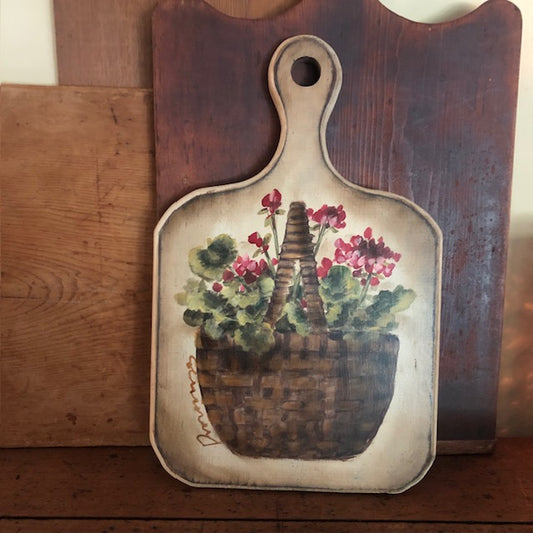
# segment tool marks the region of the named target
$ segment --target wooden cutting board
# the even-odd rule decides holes
[[[430,25],[412,23],[390,12],[375,0],[302,1],[290,10],[271,19],[251,21],[226,17],[199,0],[161,3],[154,16],[154,53],[158,202],[160,214],[178,198],[200,186],[237,182],[260,171],[274,154],[280,128],[264,82],[268,59],[278,44],[291,35],[310,33],[322,38],[334,47],[344,68],[344,87],[329,123],[326,139],[334,167],[350,182],[406,196],[427,210],[444,231],[442,320],[438,431],[441,451],[474,452],[490,450],[494,441],[505,262],[520,38],[520,13],[506,0],[492,0],[464,18],[444,24]]]
[[[340,176],[330,163],[325,141],[326,126],[341,87],[342,69],[334,49],[316,36],[302,35],[286,39],[273,54],[268,73],[269,88],[281,122],[280,142],[271,162],[259,174],[241,184],[203,189],[185,196],[166,211],[155,231],[151,428],[151,441],[163,465],[172,475],[193,485],[369,492],[402,492],[422,478],[435,458],[438,345],[442,235],[437,225],[422,209],[401,196],[360,188]]]

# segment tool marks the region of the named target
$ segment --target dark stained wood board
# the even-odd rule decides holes
[[[1,255],[2,259],[1,314],[2,340],[0,394],[0,446],[131,445],[148,444],[148,424],[152,231],[155,221],[155,205],[151,91],[137,90],[11,86],[1,87]]]
[[[439,25],[415,24],[392,13],[375,0],[304,0],[277,17],[253,21],[224,16],[200,0],[162,1],[155,14],[153,30],[155,111],[158,208],[160,214],[177,198],[198,187],[241,180],[259,172],[273,155],[279,132],[278,122],[266,88],[266,67],[274,48],[286,37],[302,33],[316,34],[334,47],[344,68],[343,88],[329,124],[327,139],[332,161],[341,174],[359,185],[398,193],[416,202],[436,219],[444,233],[443,295],[438,436],[441,452],[489,451],[494,441],[499,360],[501,341],[505,260],[506,255],[521,23],[518,8],[505,0],[492,0],[462,19]]]
[[[267,491],[248,491],[192,488],[173,479],[162,469],[150,448],[102,448],[24,449],[0,450],[0,516],[6,519],[48,517],[58,519],[123,518],[140,519],[245,521],[316,522],[308,531],[360,531],[356,529],[342,529],[344,522],[374,522],[384,526],[379,531],[385,531],[386,521],[396,523],[399,531],[418,531],[422,529],[401,529],[399,523],[445,522],[446,526],[435,531],[454,531],[454,524],[464,526],[456,531],[471,532],[464,524],[497,524],[505,532],[506,523],[520,525],[526,532],[533,521],[533,470],[532,439],[503,439],[497,443],[494,455],[437,457],[435,464],[424,479],[409,491],[399,495],[362,495]],[[340,523],[339,530],[325,524],[329,521]],[[476,533],[493,531],[481,528]],[[293,525],[295,532],[304,531]],[[278,531],[274,526],[268,531]]]
[[[152,88],[152,78],[151,15],[158,0],[54,0],[54,16],[58,72],[58,80],[61,85],[74,85]],[[210,4],[228,15],[255,18],[270,16],[282,12],[299,0],[210,0]]]
[[[449,533],[532,533],[533,525],[521,524],[468,524],[396,522],[357,522],[335,521],[318,523],[306,521],[297,522],[273,521],[168,520],[102,519],[46,519],[0,519],[0,530],[8,532],[25,533],[56,533],[77,531],[75,533],[101,533],[105,531],[116,533],[140,532],[149,527],[149,531],[164,533],[269,533],[280,530],[284,533],[305,533],[316,531],[323,533],[441,533],[445,531]]]

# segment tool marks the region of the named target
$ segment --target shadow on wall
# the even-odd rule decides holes
[[[505,305],[498,406],[497,434],[502,437],[533,437],[533,415],[532,411],[533,401],[533,216],[528,215],[512,221],[507,268]]]

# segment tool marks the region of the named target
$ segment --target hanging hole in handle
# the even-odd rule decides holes
[[[305,56],[294,61],[291,70],[291,75],[294,82],[299,85],[305,87],[311,86],[317,83],[320,78],[321,70],[319,63],[314,58]]]

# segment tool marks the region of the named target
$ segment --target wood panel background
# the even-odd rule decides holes
[[[152,102],[151,91],[112,89],[3,86],[1,92],[1,246],[2,268],[1,301],[2,351],[0,374],[0,446],[48,446],[118,444],[147,444],[149,396],[152,230],[155,225]]]
[[[147,444],[151,264],[151,231],[156,219],[154,183],[155,179],[151,90],[3,86],[0,90],[1,283],[0,304],[1,353],[0,368],[0,447]],[[0,532],[131,531],[135,530],[201,532],[390,532],[533,533],[532,440],[499,440],[494,456],[440,457],[421,484],[402,495],[354,495],[193,489],[168,477],[149,448],[80,448],[0,449]],[[58,50],[62,84],[151,87],[150,10],[155,0],[55,0],[57,9],[63,9],[63,24],[57,24],[58,46],[63,32],[63,50]],[[529,231],[511,241],[502,375],[500,432],[510,434],[530,429],[531,390],[527,377],[531,364],[533,297],[531,239]],[[214,6],[242,15],[270,8],[282,11],[294,0],[210,0]],[[115,19],[108,20],[104,9],[115,9]],[[90,30],[95,19],[101,25],[97,33]]]
[[[55,23],[58,60],[59,80],[62,85],[95,85],[129,87],[152,87],[151,15],[157,0],[55,0]],[[524,251],[528,250],[523,241],[529,238],[514,224],[511,228],[519,233],[511,242],[507,280],[507,287],[513,284],[506,299],[502,352],[502,366],[498,410],[498,432],[503,435],[533,435],[528,397],[531,370],[531,347],[533,343],[533,330],[527,326],[532,320],[533,287],[528,284],[533,266],[533,258]],[[296,4],[299,0],[206,0],[214,7],[230,16],[257,18],[279,14]],[[520,222],[522,226],[531,227],[532,220]]]
[[[151,88],[152,82],[151,14],[158,0],[54,0],[54,10],[59,83],[63,85],[76,85]],[[298,0],[208,0],[211,5],[230,16],[253,18],[269,17],[282,12],[298,2]]]
[[[272,157],[279,134],[279,124],[265,85],[267,65],[275,47],[288,36],[308,33],[317,35],[333,46],[343,66],[343,86],[329,124],[327,138],[332,163],[347,180],[371,188],[394,192],[415,201],[435,218],[444,232],[444,252],[438,433],[442,448],[459,451],[489,450],[495,437],[498,372],[502,326],[504,281],[518,75],[521,19],[517,8],[505,0],[491,0],[470,15],[446,24],[433,25],[415,24],[395,15],[376,0],[303,1],[273,19],[249,20],[227,17],[199,0],[161,1],[154,16],[154,81],[158,207],[160,213],[178,197],[201,186],[238,181],[257,174]]]

